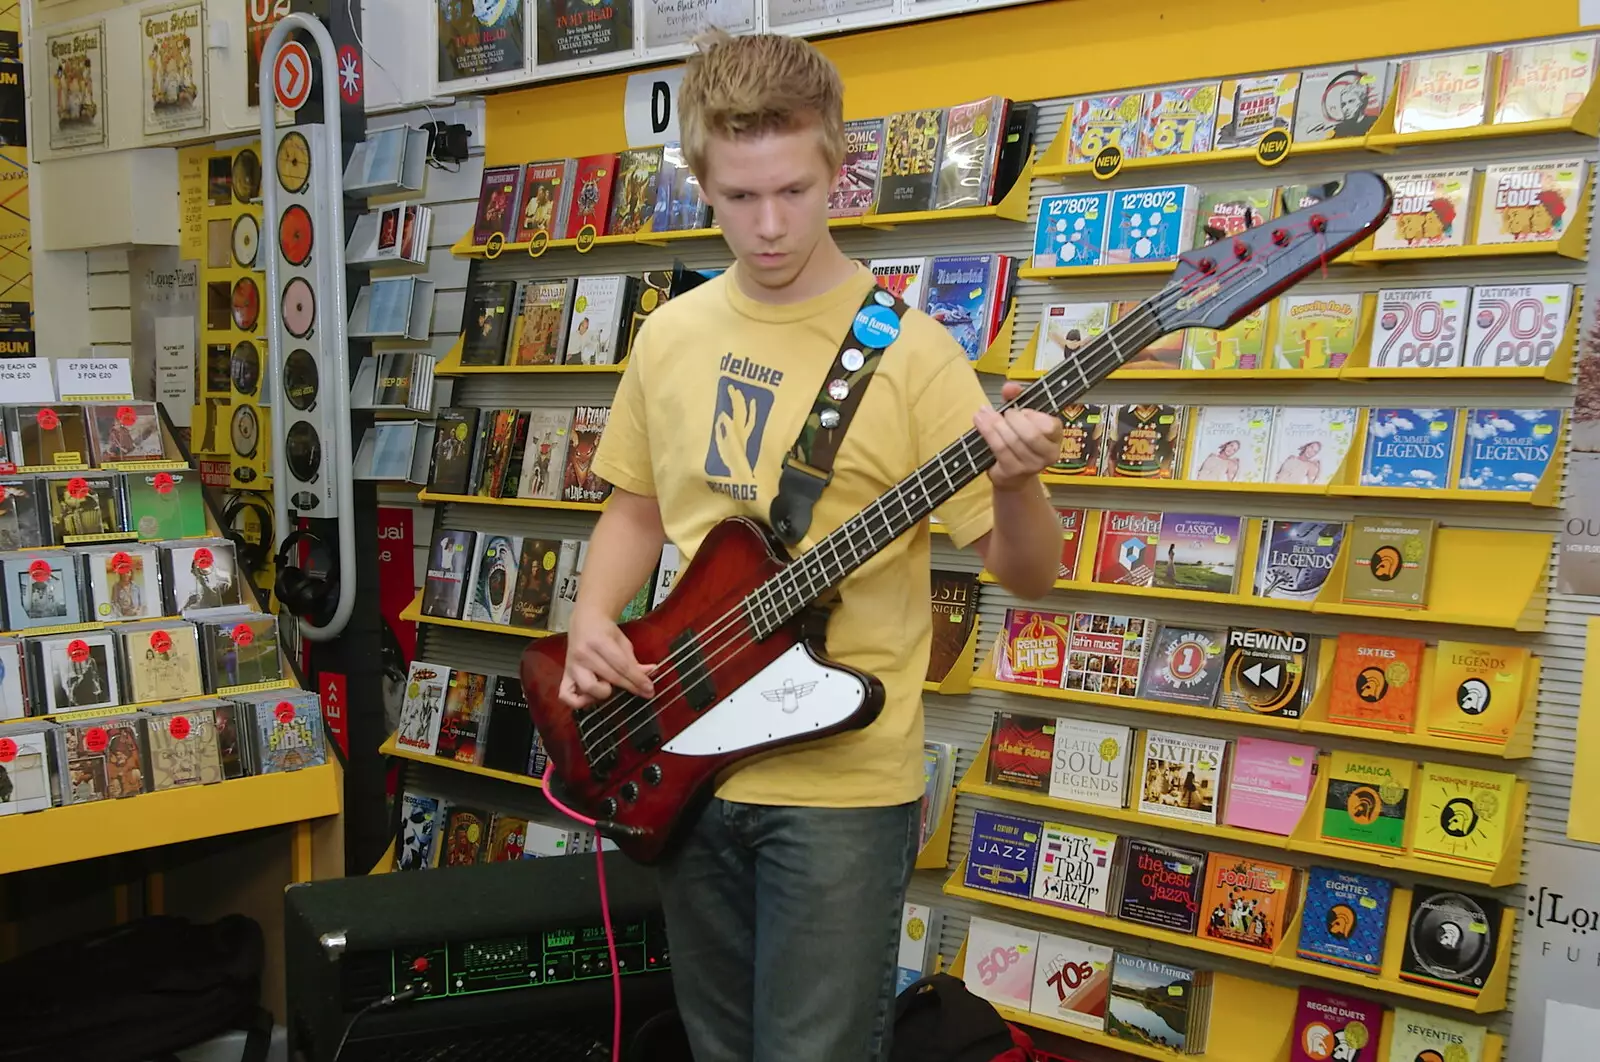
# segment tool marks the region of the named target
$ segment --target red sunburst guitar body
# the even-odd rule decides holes
[[[521,661],[521,678],[540,737],[552,761],[555,794],[564,803],[601,821],[603,831],[629,856],[646,864],[660,858],[708,797],[719,771],[752,754],[868,725],[883,707],[883,688],[874,677],[827,660],[821,648],[825,613],[811,611],[757,641],[741,603],[785,565],[779,544],[757,523],[733,518],[712,529],[664,602],[647,616],[620,626],[642,664],[665,662],[653,676],[659,713],[626,692],[590,708],[572,711],[558,697],[568,649],[565,635],[531,642]]]

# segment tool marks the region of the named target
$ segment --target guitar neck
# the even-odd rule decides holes
[[[761,585],[744,600],[745,611],[759,637],[783,625],[901,535],[910,530],[994,464],[994,454],[977,430],[971,429]],[[1023,408],[1057,414],[1164,332],[1154,312],[1153,299],[1139,305],[1063,363],[1024,389],[1017,398],[1000,409]]]

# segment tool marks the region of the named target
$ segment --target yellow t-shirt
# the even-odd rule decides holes
[[[737,515],[767,523],[784,456],[791,448],[873,278],[865,269],[824,295],[799,303],[771,306],[742,294],[729,271],[653,312],[634,343],[593,466],[595,473],[621,489],[657,498],[667,536],[689,560],[713,525]],[[751,759],[720,778],[717,795],[729,800],[761,804],[839,807],[888,806],[918,799],[924,788],[921,690],[931,642],[929,533],[926,521],[896,540],[844,580],[826,632],[829,655],[878,677],[885,690],[885,707],[871,726]],[[818,500],[803,552],[971,428],[973,414],[987,399],[961,347],[931,317],[911,309],[879,365],[834,462],[834,478]],[[957,546],[966,546],[993,526],[989,477],[982,475],[937,510]]]

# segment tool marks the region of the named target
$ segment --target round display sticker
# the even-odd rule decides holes
[[[169,725],[169,732],[172,738],[179,740],[185,740],[191,732],[191,724],[187,717],[179,715],[171,718]]]
[[[279,701],[274,710],[274,716],[279,724],[286,725],[294,721],[297,712],[293,703],[286,701]]]
[[[165,630],[158,630],[151,633],[149,640],[150,649],[159,654],[167,654],[173,645],[171,635]]]
[[[15,741],[10,738],[0,738],[0,763],[10,763],[16,758],[18,747]]]
[[[892,310],[886,307],[874,305],[862,307],[855,316],[852,327],[852,332],[855,338],[862,346],[870,348],[886,348],[898,337],[900,327],[898,319]]]
[[[131,406],[123,405],[118,407],[115,414],[115,418],[118,423],[124,426],[132,426],[137,418],[134,410]]]
[[[194,567],[203,570],[209,569],[213,565],[214,561],[212,550],[206,547],[201,547],[196,549],[194,554],[192,563]]]
[[[254,636],[253,630],[247,623],[240,623],[234,627],[231,633],[233,642],[240,647],[248,647],[253,644]]]
[[[111,566],[114,573],[121,575],[131,574],[133,566],[131,556],[125,551],[117,551],[111,559]]]
[[[863,354],[859,349],[851,348],[841,352],[840,363],[847,372],[855,372],[862,368],[865,359]]]
[[[83,735],[83,746],[86,751],[97,754],[105,751],[108,744],[108,735],[104,727],[91,727]]]
[[[36,415],[36,420],[39,428],[48,431],[56,430],[59,426],[60,420],[58,415],[52,408],[41,408]]]
[[[28,571],[33,581],[40,583],[48,581],[52,573],[52,568],[48,561],[41,559],[30,562]]]
[[[71,498],[81,500],[89,495],[89,486],[86,479],[80,476],[74,476],[67,483],[67,493]]]
[[[153,489],[159,494],[165,495],[169,493],[174,489],[175,483],[172,475],[166,472],[162,472],[157,474],[153,477],[152,484]]]
[[[75,663],[82,663],[88,659],[90,651],[88,643],[82,639],[73,639],[67,645],[67,654],[70,660]]]

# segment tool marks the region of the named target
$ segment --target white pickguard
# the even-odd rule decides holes
[[[705,756],[741,750],[814,732],[846,719],[863,705],[868,688],[856,677],[817,663],[801,644],[794,645],[739,688],[707,710],[703,716],[665,744],[664,751],[680,755]]]

